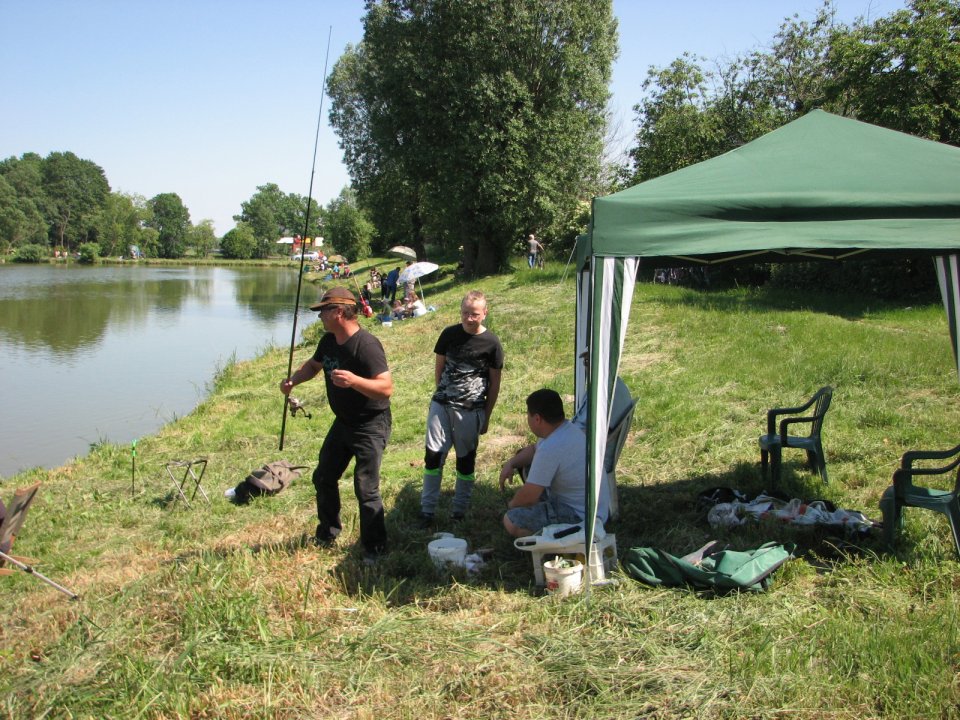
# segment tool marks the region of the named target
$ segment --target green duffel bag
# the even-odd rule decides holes
[[[677,557],[653,547],[640,547],[629,549],[623,563],[626,570],[633,578],[653,586],[673,587],[688,585],[696,589],[724,592],[733,590],[764,591],[772,584],[771,574],[793,556],[794,544],[783,545],[770,542],[752,550],[737,551],[720,549],[718,541],[712,541],[697,551],[682,557]]]

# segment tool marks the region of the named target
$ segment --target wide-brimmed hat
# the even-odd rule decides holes
[[[310,306],[310,310],[317,311],[325,307],[333,305],[344,305],[353,306],[357,305],[357,301],[352,291],[344,287],[336,287],[326,291],[318,303]]]

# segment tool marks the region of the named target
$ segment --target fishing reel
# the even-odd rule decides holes
[[[308,419],[312,419],[312,414],[308,412],[303,403],[296,398],[289,396],[288,399],[288,403],[291,417],[296,417],[298,411]]]

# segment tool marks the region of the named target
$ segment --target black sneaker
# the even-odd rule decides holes
[[[465,520],[465,512],[454,512],[451,516],[452,521],[456,523],[461,522]]]
[[[434,515],[432,514],[421,512],[419,515],[419,520],[418,524],[421,529],[428,529],[432,527],[434,522]]]

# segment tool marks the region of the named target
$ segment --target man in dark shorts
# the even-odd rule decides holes
[[[382,345],[376,337],[360,327],[357,318],[357,301],[350,289],[337,287],[326,292],[320,302],[309,309],[319,311],[325,331],[313,356],[280,385],[281,392],[288,396],[293,387],[323,373],[328,401],[335,417],[320,450],[318,464],[313,474],[318,520],[315,539],[318,545],[332,544],[341,532],[339,480],[351,460],[355,459],[354,488],[359,504],[360,536],[367,561],[374,561],[385,552],[387,542],[383,505],[380,493],[380,464],[391,430],[390,398],[393,391],[393,383]]]
[[[436,390],[431,399],[427,420],[424,481],[421,499],[420,525],[426,528],[432,524],[440,494],[443,466],[450,448],[454,447],[456,456],[456,480],[452,514],[454,520],[463,519],[468,509],[475,479],[475,461],[480,435],[487,432],[489,421],[498,398],[504,361],[503,349],[497,336],[483,325],[488,311],[486,299],[482,292],[470,291],[461,302],[461,323],[443,329],[434,349]]]

